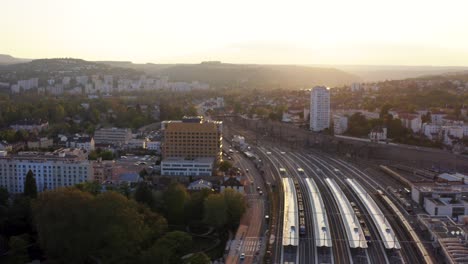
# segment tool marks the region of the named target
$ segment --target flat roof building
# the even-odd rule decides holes
[[[214,163],[214,158],[200,158],[189,160],[183,158],[177,157],[171,157],[164,159],[161,163],[161,175],[164,176],[212,176],[213,169]]]
[[[310,130],[317,132],[329,128],[330,124],[330,93],[328,88],[324,86],[317,86],[312,89],[311,93],[310,104]]]
[[[131,130],[127,128],[101,128],[95,132],[94,138],[95,144],[110,144],[118,146],[124,145],[128,143],[132,137],[131,132]]]
[[[0,152],[0,186],[6,188],[9,193],[22,193],[24,190],[24,183],[26,175],[29,171],[33,172],[39,192],[49,189],[54,189],[59,187],[72,186],[79,183],[92,180],[93,174],[91,163],[87,160],[86,156],[81,150],[75,149],[62,149],[52,152],[19,152],[18,154],[10,155],[5,152]]]
[[[216,161],[222,157],[222,121],[209,121],[202,119],[204,118],[199,116],[197,117],[185,117],[181,120],[173,121],[162,121],[162,129],[164,138],[162,144],[162,153],[164,158],[168,158],[175,157],[187,159],[206,158],[214,158]]]

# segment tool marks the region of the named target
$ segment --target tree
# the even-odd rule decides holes
[[[181,257],[185,254],[189,253],[189,251],[192,245],[192,237],[188,234],[184,232],[178,231],[174,231],[169,233],[168,233],[163,237],[158,240],[154,245],[142,254],[141,261],[143,263],[177,264],[182,263]]]
[[[203,190],[196,192],[192,193],[188,202],[187,203],[185,210],[185,219],[187,219],[186,223],[190,222],[202,221],[204,214],[204,202],[207,197],[212,193],[212,191],[208,189],[203,189]]]
[[[348,128],[347,133],[351,135],[352,136],[359,137],[363,137],[368,135],[371,129],[367,120],[366,119],[364,115],[363,115],[359,112],[357,112],[350,117],[348,123]]]
[[[84,263],[90,260],[97,261],[103,261],[107,263],[131,263],[140,253],[140,249],[154,239],[152,230],[155,227],[153,221],[165,229],[165,221],[160,217],[146,209],[142,209],[136,202],[128,199],[120,194],[111,191],[94,196],[86,192],[81,191],[75,188],[61,188],[41,193],[32,205],[40,244],[50,260],[66,263]]]
[[[90,193],[93,195],[96,195],[100,193],[102,188],[100,184],[98,182],[92,181],[94,182],[85,182],[76,184],[75,187],[80,190],[83,191]]]
[[[7,189],[6,189],[2,187],[0,187],[0,206],[7,206],[8,204],[9,193],[8,193]]]
[[[37,196],[37,187],[35,179],[32,171],[30,170],[29,170],[26,176],[24,186],[24,195],[27,197],[32,198],[36,198]]]
[[[209,264],[211,263],[211,259],[204,253],[202,252],[197,252],[199,253],[195,253],[192,257],[189,258],[188,263],[193,264]]]
[[[168,189],[164,192],[163,197],[165,204],[165,209],[167,221],[171,224],[184,224],[184,212],[185,206],[188,200],[189,196],[184,186],[180,184],[175,183],[170,185]]]
[[[136,201],[149,207],[149,208],[153,208],[154,206],[154,202],[152,192],[152,190],[149,185],[145,182],[140,182],[137,187],[135,193],[135,199]]]
[[[232,189],[225,189],[222,193],[225,202],[226,208],[226,214],[227,224],[232,227],[236,227],[240,222],[242,216],[246,210],[246,201],[244,195],[239,193]]]
[[[230,169],[232,168],[232,164],[228,161],[221,161],[219,166],[219,170],[221,170],[221,171],[226,173]]]
[[[227,215],[226,210],[227,212],[226,204],[224,198],[221,194],[212,194],[206,198],[204,204],[204,210],[205,214],[204,221],[207,224],[215,227],[220,228],[226,225],[227,221]]]
[[[27,248],[28,248],[28,241],[26,240],[24,236],[11,236],[9,242],[9,249],[8,254],[7,263],[16,264],[22,264],[27,263],[30,261]]]

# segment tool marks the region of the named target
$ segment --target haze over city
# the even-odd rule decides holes
[[[374,0],[284,1],[266,0],[167,0],[0,0],[0,263],[14,264],[108,264],[326,264],[468,264],[468,15],[468,1]]]
[[[70,57],[91,60],[117,60],[144,63],[196,63],[208,60],[218,60],[231,63],[284,64],[434,65],[467,66],[468,56],[467,16],[468,2],[460,0],[442,1],[403,0],[387,1],[360,0],[356,1],[206,1],[162,1],[140,0],[136,1],[86,0],[81,1],[59,0],[32,1],[28,0],[6,0],[1,3],[0,33],[2,37],[0,52],[22,58],[36,59],[42,58]]]

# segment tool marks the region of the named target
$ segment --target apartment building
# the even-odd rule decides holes
[[[330,122],[330,93],[328,88],[324,86],[317,86],[312,89],[311,93],[310,106],[310,130],[317,132],[329,128]]]
[[[200,116],[196,117],[185,117],[181,120],[175,121],[166,121],[162,122],[162,129],[164,137],[163,144],[162,143],[163,158],[175,157],[187,159],[204,158],[213,158],[216,160],[222,157],[222,121],[209,121],[205,120]]]
[[[110,144],[118,146],[124,145],[128,143],[132,137],[131,132],[131,130],[126,128],[101,128],[95,132],[94,138],[95,144]]]
[[[91,180],[93,174],[92,167],[85,154],[80,150],[61,149],[53,152],[20,152],[17,154],[9,154],[4,151],[0,151],[0,186],[6,188],[9,193],[22,193],[24,190],[24,183],[26,175],[29,171],[33,172],[39,192],[49,189],[54,189],[59,187],[70,186],[83,182]]]

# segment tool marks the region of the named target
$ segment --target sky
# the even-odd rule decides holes
[[[21,58],[46,58],[69,57],[91,60],[111,60],[132,61],[138,63],[195,63],[212,60],[233,63],[294,64],[405,65],[468,66],[468,1],[464,0],[309,0],[303,1],[289,0],[285,1],[265,0],[127,0],[0,0],[0,54],[7,54]]]

